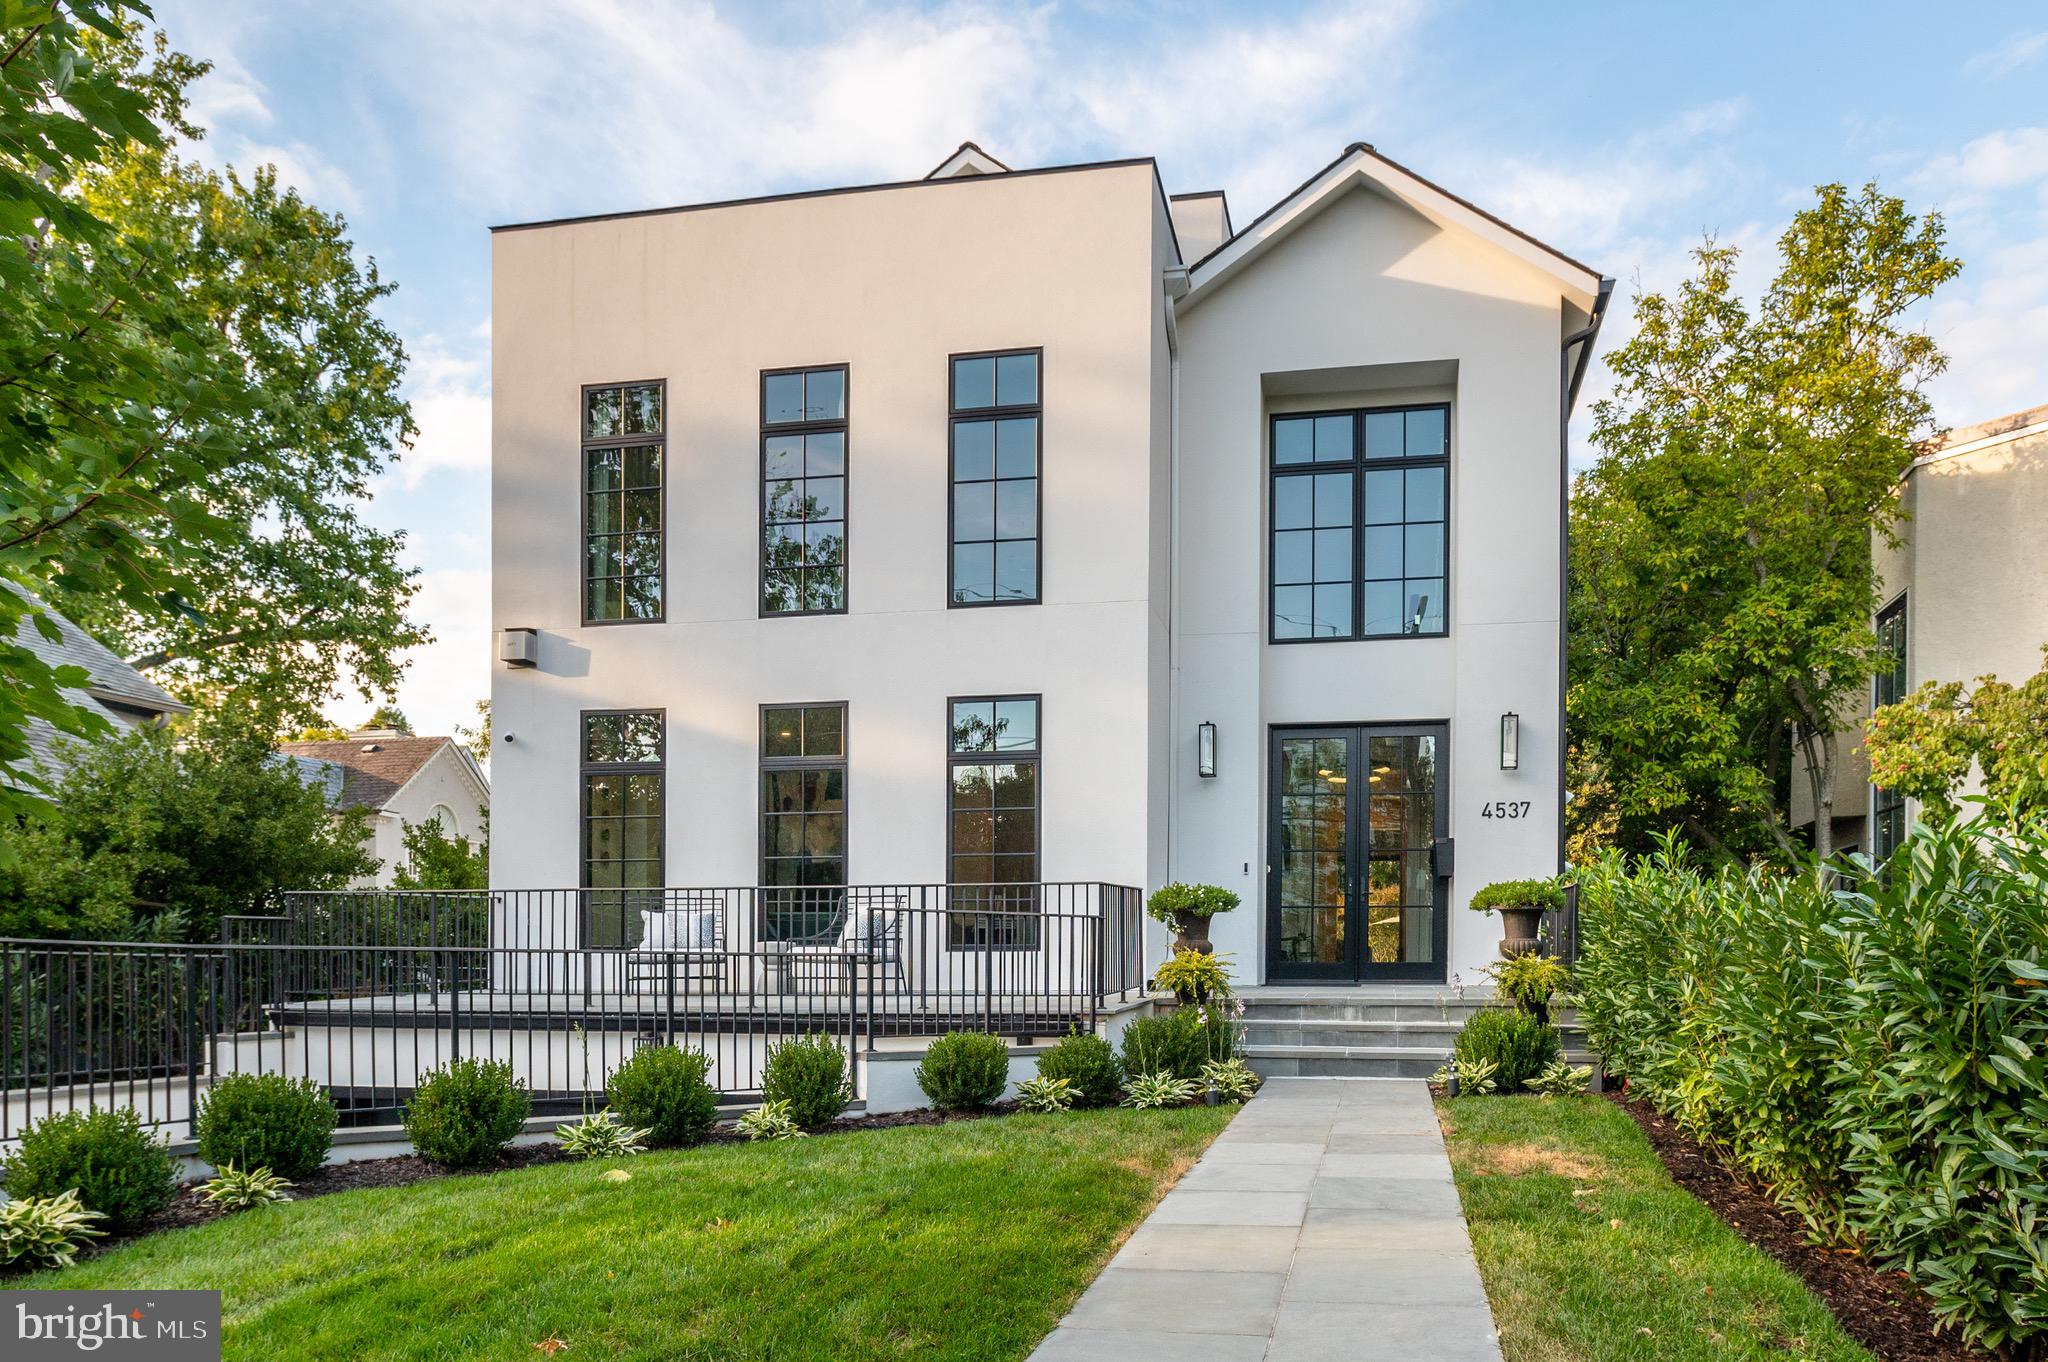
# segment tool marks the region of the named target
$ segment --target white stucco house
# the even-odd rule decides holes
[[[1038,883],[1213,881],[1244,898],[1212,931],[1248,982],[1366,987],[1468,978],[1495,953],[1501,926],[1462,905],[1488,881],[1560,868],[1564,432],[1612,281],[1361,143],[1243,224],[1220,193],[1168,194],[1152,159],[1014,170],[969,143],[923,179],[502,227],[493,232],[493,578],[495,769],[493,888],[978,884],[1027,905]]]
[[[308,779],[325,785],[336,812],[362,807],[372,811],[363,849],[380,862],[374,875],[358,881],[355,887],[388,886],[405,860],[403,837],[408,826],[436,821],[446,835],[480,846],[486,840],[491,798],[489,780],[469,751],[459,742],[447,736],[415,736],[387,728],[352,731],[346,739],[286,742],[276,750],[300,764]]]

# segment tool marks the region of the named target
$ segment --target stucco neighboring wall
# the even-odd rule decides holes
[[[1153,564],[1157,184],[1149,164],[1052,174],[999,176],[503,232],[494,237],[493,432],[493,626],[540,630],[540,666],[494,672],[495,777],[504,790],[494,836],[494,885],[569,885],[578,882],[578,711],[597,708],[666,708],[668,724],[667,882],[750,885],[757,877],[758,705],[842,701],[848,703],[848,876],[861,883],[945,876],[946,697],[990,693],[1043,694],[1042,875],[1143,883],[1148,875],[1149,698],[1156,645],[1148,588]],[[947,610],[947,378],[950,353],[1043,346],[1042,606]],[[844,615],[758,620],[759,376],[764,368],[848,364],[848,607]],[[577,408],[581,383],[654,378],[668,380],[667,623],[586,628],[580,625]]]
[[[1457,857],[1449,919],[1448,968],[1468,979],[1492,956],[1500,925],[1461,906],[1489,880],[1551,873],[1556,863],[1559,347],[1565,318],[1557,285],[1533,268],[1469,236],[1440,229],[1399,203],[1357,188],[1181,317],[1180,670],[1175,735],[1208,718],[1219,724],[1219,776],[1201,781],[1189,761],[1176,778],[1175,872],[1180,879],[1210,880],[1239,890],[1249,907],[1211,926],[1218,947],[1263,967],[1267,729],[1274,724],[1449,721],[1449,822]],[[1449,636],[1303,645],[1266,644],[1266,416],[1276,410],[1449,398],[1452,404]],[[1511,709],[1521,716],[1521,769],[1499,770],[1499,715]],[[1477,818],[1482,802],[1529,800],[1531,816],[1510,822]]]
[[[406,825],[424,823],[435,817],[436,808],[446,808],[454,825],[449,831],[474,845],[483,840],[490,795],[467,770],[464,759],[451,744],[432,757],[386,804],[373,818],[365,847],[381,862],[375,876],[362,883],[388,887],[405,858],[403,839]]]

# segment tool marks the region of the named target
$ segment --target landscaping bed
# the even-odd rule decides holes
[[[1871,1362],[1871,1357],[1794,1274],[1745,1241],[1670,1177],[1643,1133],[1623,1110],[1600,1097],[1464,1097],[1438,1104],[1475,1255],[1496,1317],[1505,1362],[1711,1362],[1798,1359],[1802,1362]]]
[[[1852,1253],[1814,1246],[1799,1218],[1776,1204],[1763,1191],[1741,1181],[1709,1150],[1689,1138],[1647,1104],[1610,1093],[1611,1100],[1634,1120],[1675,1182],[1710,1207],[1736,1233],[1794,1273],[1828,1305],[1845,1330],[1882,1362],[1986,1362],[1990,1355],[1950,1333],[1938,1333],[1926,1297],[1901,1273],[1880,1271]]]
[[[1119,1243],[1237,1110],[1196,1106],[1163,1111],[1108,1110],[941,1122],[929,1113],[851,1121],[832,1137],[704,1147],[568,1163],[548,1149],[508,1151],[529,1164],[484,1177],[438,1177],[404,1186],[368,1186],[132,1240],[67,1270],[17,1279],[18,1286],[93,1289],[219,1288],[224,1294],[226,1357],[285,1362],[328,1358],[423,1359],[526,1357],[557,1339],[575,1355],[630,1359],[1021,1359],[1057,1321]],[[340,1178],[402,1177],[413,1158],[332,1170]]]

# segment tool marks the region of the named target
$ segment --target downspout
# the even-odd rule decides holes
[[[1557,772],[1557,870],[1560,875],[1567,869],[1566,836],[1567,775],[1567,732],[1569,561],[1569,508],[1571,489],[1569,458],[1569,422],[1615,285],[1613,278],[1601,278],[1587,325],[1562,339],[1560,355],[1560,402],[1559,587],[1557,710],[1558,765]],[[1575,361],[1571,350],[1581,347]]]
[[[1178,706],[1180,675],[1178,603],[1181,568],[1181,520],[1178,501],[1178,478],[1180,454],[1180,352],[1177,323],[1177,303],[1190,289],[1186,268],[1172,266],[1162,273],[1162,300],[1169,361],[1169,430],[1168,466],[1169,574],[1166,605],[1168,641],[1167,751],[1169,768],[1166,801],[1168,832],[1168,871],[1176,875],[1179,864],[1177,805],[1180,764],[1178,757]]]

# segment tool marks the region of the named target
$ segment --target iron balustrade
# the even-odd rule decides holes
[[[543,1115],[599,1108],[609,1076],[638,1046],[669,1042],[707,1054],[712,1084],[731,1100],[757,1095],[769,1047],[795,1035],[823,1035],[843,1047],[854,1072],[879,1042],[969,1028],[1024,1039],[1095,1026],[1104,1007],[1142,992],[1142,892],[1101,882],[991,886],[914,884],[791,890],[780,887],[654,890],[623,903],[598,891],[341,891],[289,894],[281,914],[227,917],[219,946],[0,940],[0,1142],[16,1138],[30,1121],[81,1106],[129,1106],[153,1126],[186,1133],[208,1085],[229,1073],[275,1073],[310,1079],[334,1097],[344,1125],[392,1125],[424,1074],[460,1058],[509,1062]],[[616,944],[588,944],[617,927]]]

